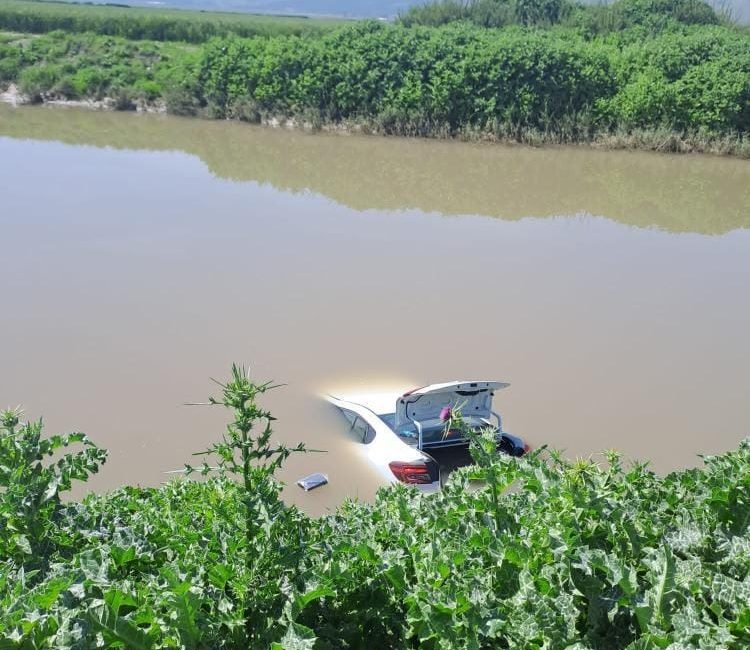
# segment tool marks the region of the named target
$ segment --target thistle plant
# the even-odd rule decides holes
[[[185,470],[187,474],[199,472],[203,475],[215,472],[240,478],[246,490],[250,491],[255,485],[255,479],[272,477],[292,453],[306,451],[303,442],[294,447],[272,443],[272,424],[276,419],[269,411],[260,407],[256,401],[259,396],[279,386],[270,381],[261,384],[253,383],[246,368],[232,365],[231,380],[225,384],[216,382],[222,389],[222,399],[210,397],[208,402],[191,404],[221,406],[233,410],[235,417],[228,425],[221,442],[215,443],[204,451],[195,453],[195,456],[215,457],[218,465],[212,466],[205,462],[197,468],[186,463]]]
[[[472,428],[465,420],[463,416],[464,402],[449,409],[446,414],[445,420],[444,439],[452,431],[459,431],[463,437],[469,441],[469,451],[477,469],[474,478],[484,481],[490,491],[494,519],[496,530],[501,530],[502,516],[500,506],[500,496],[515,480],[517,462],[503,463],[504,454],[498,450],[497,428],[491,426]]]
[[[42,438],[43,420],[25,423],[19,421],[23,411],[19,407],[0,412],[0,557],[8,557],[28,567],[43,564],[55,533],[54,518],[60,506],[60,494],[70,489],[74,480],[85,481],[106,461],[107,451],[97,447],[81,432]],[[78,443],[81,449],[67,452],[49,463],[50,458],[62,449]]]
[[[280,387],[271,382],[254,383],[245,368],[233,365],[228,383],[215,382],[222,388],[221,398],[210,397],[203,405],[222,406],[231,410],[234,415],[220,441],[195,454],[207,458],[200,466],[185,465],[185,473],[216,474],[233,478],[241,483],[244,524],[244,597],[245,627],[248,640],[258,641],[267,617],[251,604],[261,601],[260,592],[276,592],[281,596],[279,586],[297,564],[302,550],[301,545],[274,543],[280,531],[286,532],[289,540],[288,528],[299,523],[291,510],[286,508],[279,498],[280,485],[273,476],[291,454],[308,451],[302,442],[293,447],[272,441],[274,416],[258,404],[257,399],[268,391]],[[208,458],[216,460],[216,465],[209,464]]]

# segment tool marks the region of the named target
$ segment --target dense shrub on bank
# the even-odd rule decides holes
[[[159,8],[144,8],[121,6],[84,6],[62,2],[50,2],[34,0],[4,0],[0,5],[0,29],[19,32],[39,34],[61,29],[67,32],[89,32],[132,39],[144,39],[162,41],[204,42],[213,37],[232,34],[243,37],[282,35],[317,35],[343,22],[323,19],[310,19],[303,16],[263,16],[257,15],[187,11]]]
[[[219,115],[239,116],[278,113],[292,115],[314,114],[324,121],[367,119],[386,132],[424,134],[470,132],[502,134],[530,128],[572,140],[589,138],[594,132],[636,127],[662,127],[676,131],[703,131],[720,134],[750,131],[750,37],[717,27],[686,28],[632,44],[614,39],[589,41],[567,30],[530,31],[521,29],[481,30],[462,25],[437,29],[390,27],[371,23],[340,30],[310,42],[285,39],[213,41],[205,46],[198,79],[202,102]]]
[[[407,29],[368,24],[334,33],[312,43],[278,39],[267,43],[246,40],[216,41],[206,46],[198,80],[206,103],[220,112],[231,113],[249,102],[260,111],[296,115],[312,109],[325,120],[371,118],[388,131],[428,134],[443,129],[450,133],[462,128],[492,129],[498,124],[540,126],[567,118],[592,106],[596,98],[612,96],[616,90],[614,75],[606,52],[552,33],[530,34],[519,30],[500,33],[480,31],[465,27],[441,29]]]
[[[270,415],[256,404],[267,385],[258,386],[237,370],[218,400],[235,411],[223,440],[213,447],[224,474],[204,482],[176,481],[154,489],[128,487],[64,504],[59,497],[73,479],[85,480],[104,455],[83,437],[44,439],[40,424],[21,424],[16,411],[3,413],[0,442],[0,644],[4,648],[176,647],[195,648],[340,648],[345,647],[566,649],[746,648],[750,642],[750,442],[742,443],[737,451],[704,459],[704,467],[658,477],[641,464],[624,467],[616,452],[608,453],[602,466],[585,459],[570,463],[544,449],[520,460],[497,454],[492,433],[474,436],[471,448],[477,465],[455,472],[442,493],[423,498],[404,486],[382,489],[373,505],[349,502],[322,519],[314,520],[280,502],[273,472],[291,450],[270,443]],[[41,461],[47,450],[64,454],[55,465]]]

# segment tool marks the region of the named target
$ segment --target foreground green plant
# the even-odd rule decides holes
[[[218,465],[212,466],[205,462],[198,468],[186,464],[186,475],[199,472],[203,475],[214,473],[242,481],[241,502],[243,508],[245,545],[243,550],[244,562],[244,588],[243,595],[247,639],[257,641],[264,636],[266,624],[257,610],[259,596],[273,584],[272,593],[267,593],[266,598],[278,597],[282,581],[299,563],[304,549],[297,543],[290,543],[288,539],[277,539],[279,545],[268,545],[282,525],[286,510],[279,498],[279,487],[274,478],[275,473],[292,453],[306,452],[306,446],[301,443],[292,448],[272,442],[272,424],[275,419],[270,412],[260,407],[256,399],[275,387],[271,382],[257,384],[251,380],[246,369],[233,365],[230,380],[225,384],[221,384],[222,398],[211,398],[205,405],[222,406],[233,411],[234,419],[227,427],[221,441],[213,444],[206,451],[195,454],[216,459]]]
[[[299,621],[317,633],[322,648],[356,642],[366,635],[375,645],[435,648],[670,648],[745,648],[750,641],[750,566],[748,526],[750,519],[750,446],[746,441],[737,452],[706,459],[706,469],[678,472],[661,479],[640,463],[624,470],[618,455],[612,453],[604,468],[585,460],[569,463],[556,454],[535,453],[520,460],[497,454],[490,465],[499,484],[514,486],[495,503],[489,466],[464,468],[454,473],[441,493],[425,500],[401,486],[381,493],[374,505],[348,503],[337,514],[321,521],[317,534],[329,552],[316,559],[309,576],[334,594],[306,611]]]
[[[73,480],[86,481],[106,460],[107,451],[96,447],[82,432],[42,438],[43,426],[42,421],[20,423],[21,409],[4,410],[0,415],[0,558],[11,559],[30,568],[42,567],[47,560],[49,549],[54,547],[60,507],[60,494],[71,489]],[[80,450],[62,453],[55,461],[50,458],[72,445],[81,445]]]

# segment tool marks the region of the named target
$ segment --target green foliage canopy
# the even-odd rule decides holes
[[[218,115],[241,116],[241,110],[250,105],[256,114],[300,115],[313,110],[325,120],[373,119],[387,132],[429,134],[473,129],[491,133],[505,128],[570,129],[586,136],[586,130],[665,126],[676,131],[747,132],[750,128],[750,38],[718,27],[685,28],[678,33],[668,32],[644,42],[589,40],[568,31],[480,30],[464,25],[441,28],[403,28],[367,23],[332,33],[312,42],[290,39],[213,41],[204,48],[198,79],[202,102]]]

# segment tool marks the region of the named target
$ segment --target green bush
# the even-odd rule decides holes
[[[688,25],[698,24],[705,25],[719,24],[719,18],[711,6],[703,0],[619,0],[611,6],[616,13],[621,16],[626,26],[638,25],[663,26],[667,20],[671,20]]]
[[[18,48],[11,45],[0,44],[0,88],[12,82],[15,82],[22,67],[22,59],[21,54]]]
[[[750,123],[750,86],[747,72],[735,69],[731,61],[715,60],[693,67],[675,84],[677,113],[685,124],[691,127],[711,131],[725,132],[735,130],[747,130]]]
[[[561,119],[566,112],[581,111],[592,105],[596,97],[609,96],[616,90],[606,53],[582,42],[550,34],[529,35],[519,30],[497,34],[463,26],[440,29],[410,29],[363,24],[309,42],[275,38],[268,41],[218,40],[206,45],[198,83],[206,102],[223,111],[234,99],[251,97],[269,112],[295,113],[304,107],[314,108],[332,120],[366,118],[385,120],[395,115],[409,123],[446,124],[454,131],[462,126],[485,127],[495,121],[513,121],[523,125],[543,126]]]
[[[52,64],[42,64],[26,68],[21,71],[18,77],[18,85],[21,92],[28,97],[30,101],[34,103],[42,101],[44,95],[51,91],[55,85],[59,82],[62,76],[62,71],[59,65]]]
[[[159,83],[150,79],[137,79],[134,85],[134,90],[143,95],[144,98],[149,101],[153,101],[161,97],[163,93],[162,89]]]
[[[608,108],[614,122],[630,128],[674,124],[676,108],[676,91],[660,70],[650,67],[629,81],[611,101]]]
[[[80,97],[90,97],[101,98],[106,84],[106,79],[105,75],[101,69],[97,67],[85,67],[77,70],[71,80],[71,85],[76,95]]]
[[[750,85],[750,39],[722,28],[691,28],[681,33],[668,32],[643,42],[624,45],[607,40],[590,42],[570,31],[528,32],[517,28],[498,31],[479,30],[466,25],[439,28],[409,28],[366,24],[331,33],[315,41],[220,39],[205,45],[198,73],[198,99],[218,115],[230,115],[236,101],[253,102],[257,109],[268,114],[299,114],[312,109],[328,120],[363,119],[377,124],[386,132],[417,134],[455,133],[466,128],[486,132],[530,128],[547,132],[584,131],[584,122],[600,130],[637,127],[668,128],[677,132],[707,130],[716,133],[748,132],[746,91]]]

